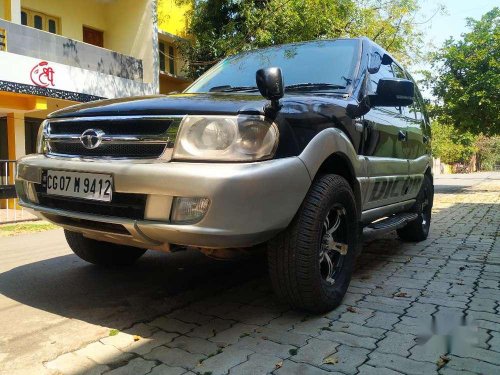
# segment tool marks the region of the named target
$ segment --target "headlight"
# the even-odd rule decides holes
[[[180,127],[173,153],[173,159],[188,160],[235,161],[245,161],[262,160],[272,158],[277,147],[279,135],[277,126],[273,123],[268,121],[262,116],[186,116],[183,120]]]
[[[46,153],[45,134],[45,130],[48,124],[47,120],[44,120],[40,125],[37,137],[36,148],[36,152],[40,154]]]

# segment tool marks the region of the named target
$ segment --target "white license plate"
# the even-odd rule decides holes
[[[48,170],[47,173],[46,180],[47,194],[72,197],[100,201],[111,201],[112,197],[112,175],[88,173],[57,171]]]

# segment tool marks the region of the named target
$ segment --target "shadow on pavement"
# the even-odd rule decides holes
[[[74,318],[93,324],[120,328],[128,326],[134,322],[147,320],[171,310],[191,301],[211,295],[222,289],[265,275],[266,268],[263,259],[252,259],[236,262],[224,262],[212,260],[194,251],[189,251],[170,254],[157,254],[152,251],[147,253],[133,266],[125,268],[103,268],[90,265],[80,260],[74,255],[62,256],[21,266],[0,274],[0,293],[20,303],[69,318]],[[175,298],[187,291],[191,291],[184,296]]]

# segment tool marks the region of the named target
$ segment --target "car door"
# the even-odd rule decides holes
[[[423,99],[416,85],[415,90],[414,103],[410,106],[406,108],[406,114],[408,121],[408,132],[407,141],[405,145],[405,152],[408,158],[409,164],[409,174],[411,179],[415,181],[413,190],[409,192],[409,198],[413,198],[417,195],[425,172],[427,168],[432,162],[430,155],[430,124],[427,116],[425,112]]]
[[[405,152],[407,121],[403,108],[399,107],[372,107],[364,117],[365,130],[365,138],[363,152],[368,162],[368,168],[369,180],[367,193],[364,200],[363,208],[366,210],[395,203],[400,201],[405,192],[404,186],[408,177],[408,161]],[[370,75],[370,92],[375,92],[380,78],[394,78],[395,75],[392,64],[382,65],[377,73]]]

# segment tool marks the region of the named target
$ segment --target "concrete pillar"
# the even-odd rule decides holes
[[[4,13],[5,19],[9,21],[14,23],[21,24],[21,0],[4,0]]]
[[[26,155],[25,142],[25,130],[24,113],[9,113],[7,116],[8,149],[9,160],[16,160],[25,155]]]
[[[7,132],[8,154],[8,160],[17,160],[26,154],[25,139],[25,130],[24,113],[9,113],[7,116]],[[13,165],[11,165],[9,172],[10,179],[9,183],[14,184],[14,180],[15,172]],[[19,208],[14,200],[9,200],[9,208]]]

